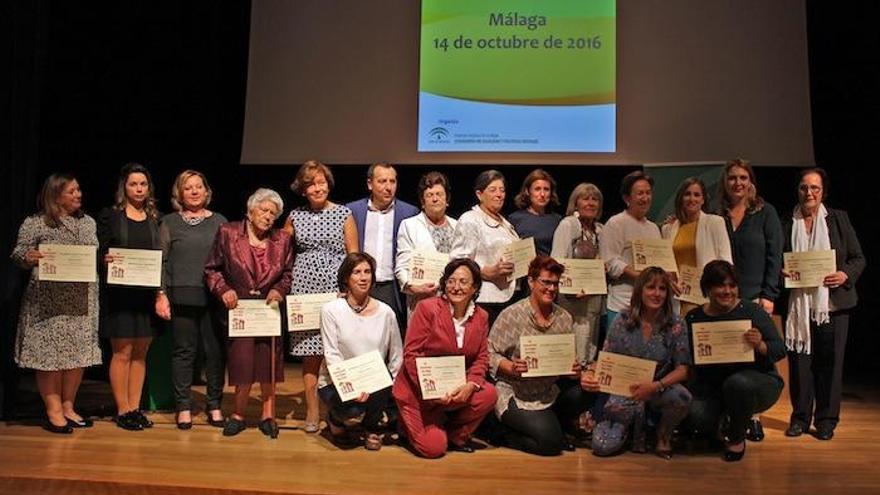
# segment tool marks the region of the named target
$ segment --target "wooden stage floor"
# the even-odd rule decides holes
[[[176,430],[171,413],[152,413],[156,426],[145,432],[128,432],[117,428],[107,419],[99,420],[94,428],[65,436],[48,434],[32,422],[0,423],[0,494],[44,493],[203,494],[288,493],[309,494],[446,493],[475,493],[515,495],[579,493],[686,493],[693,489],[703,493],[821,494],[840,493],[880,493],[880,446],[880,394],[874,389],[847,389],[841,424],[833,441],[821,442],[807,435],[792,440],[783,436],[789,412],[787,397],[762,416],[767,435],[762,443],[750,443],[742,463],[724,464],[717,453],[705,451],[677,452],[672,461],[665,461],[650,454],[627,454],[602,460],[582,449],[553,458],[541,458],[505,448],[488,448],[473,454],[452,453],[439,460],[419,459],[400,446],[386,446],[377,453],[361,449],[339,450],[325,438],[296,429],[303,416],[298,365],[289,364],[278,407],[283,429],[278,440],[268,440],[254,427],[233,438],[223,438],[218,430],[206,425],[202,414],[191,431]],[[98,400],[110,401],[107,384],[87,381],[80,395],[82,403]]]

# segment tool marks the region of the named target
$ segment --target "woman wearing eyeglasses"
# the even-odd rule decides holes
[[[440,283],[442,295],[422,300],[416,307],[407,329],[402,368],[395,381],[393,393],[398,405],[402,430],[416,453],[427,458],[438,458],[448,450],[470,453],[475,450],[470,442],[470,436],[496,403],[495,387],[485,379],[488,362],[487,338],[488,328],[486,312],[474,304],[482,284],[479,267],[470,259],[456,259],[447,265]],[[466,382],[437,399],[426,399],[422,397],[416,358],[442,356],[464,356]]]

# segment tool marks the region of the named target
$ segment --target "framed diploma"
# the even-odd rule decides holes
[[[509,280],[515,280],[527,275],[529,263],[535,258],[536,252],[533,237],[528,238],[515,241],[501,248],[498,257],[514,264],[514,271],[509,278]]]
[[[657,363],[653,361],[604,351],[600,351],[596,363],[595,372],[600,392],[628,397],[632,397],[631,386],[653,381]]]
[[[320,328],[320,319],[321,309],[323,305],[337,298],[336,292],[330,292],[326,293],[293,295],[286,296],[286,312],[289,332],[316,330]]]
[[[281,335],[281,316],[280,309],[277,303],[267,305],[265,299],[240,299],[235,309],[228,310],[228,330],[230,338],[245,337],[275,337]]]
[[[327,366],[328,371],[343,402],[358,398],[362,392],[371,393],[381,390],[392,385],[391,376],[383,359],[378,351],[374,350],[353,358]]]
[[[652,266],[657,266],[668,272],[673,273],[678,271],[672,247],[672,240],[668,239],[640,239],[632,241],[632,245],[633,265],[636,270],[643,270]]]
[[[600,259],[570,259],[566,258],[557,260],[566,267],[560,278],[560,287],[559,292],[562,294],[571,294],[576,295],[581,293],[594,295],[595,294],[607,294],[607,286],[604,262]]]
[[[80,245],[41,244],[37,247],[43,257],[39,259],[37,276],[39,281],[66,282],[97,282],[97,275],[96,246]]]
[[[452,391],[466,383],[465,362],[464,356],[431,357],[416,357],[416,364],[419,382],[422,394],[422,398],[426,400],[442,398],[447,393]]]
[[[700,286],[700,281],[701,275],[695,267],[686,265],[679,266],[678,278],[678,282],[681,292],[676,298],[681,301],[699,305],[705,304],[708,300],[702,294]]]
[[[449,254],[427,250],[417,249],[412,252],[409,265],[410,277],[410,282],[417,285],[432,283],[438,284],[449,261]]]
[[[161,286],[162,263],[162,250],[157,250],[110,248],[108,252],[114,257],[114,261],[107,266],[107,283],[115,285],[147,287],[157,288]]]
[[[754,362],[754,349],[745,341],[744,334],[752,327],[751,320],[731,320],[727,321],[704,322],[692,324],[692,336],[691,343],[695,365]]]
[[[575,337],[573,333],[567,334],[541,335],[525,335],[520,337],[520,354],[522,359],[526,361],[528,368],[527,372],[522,373],[521,377],[539,377],[565,375],[573,374],[572,367],[576,360]]]
[[[822,286],[825,277],[837,271],[835,249],[823,251],[789,252],[783,253],[784,269],[789,275],[785,280],[785,288],[810,288]]]

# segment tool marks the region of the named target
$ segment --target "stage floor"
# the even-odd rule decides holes
[[[278,407],[283,429],[278,440],[271,441],[253,427],[234,438],[222,438],[220,430],[207,426],[202,414],[191,431],[178,431],[171,413],[152,413],[155,428],[140,432],[122,431],[107,419],[97,421],[96,427],[65,436],[46,433],[33,421],[0,423],[0,494],[45,493],[154,493],[167,494],[238,493],[358,494],[363,493],[495,493],[509,495],[579,493],[686,493],[693,488],[707,494],[722,493],[880,493],[880,471],[875,464],[880,456],[880,396],[875,389],[847,388],[841,424],[833,440],[825,443],[807,435],[792,440],[783,436],[789,412],[787,396],[763,416],[767,439],[760,443],[749,443],[743,462],[725,464],[716,453],[700,450],[677,452],[670,462],[648,454],[627,454],[600,460],[584,449],[547,459],[504,448],[489,447],[474,454],[452,453],[438,460],[419,459],[400,446],[386,446],[377,453],[362,449],[340,450],[325,438],[298,430],[303,414],[299,365],[289,364]],[[86,382],[80,394],[81,402],[110,401],[108,385],[100,382]],[[251,407],[256,417],[258,404],[255,399]],[[224,410],[232,397],[227,392]]]

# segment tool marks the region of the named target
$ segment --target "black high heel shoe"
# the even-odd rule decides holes
[[[180,412],[178,412],[177,415],[176,421],[176,425],[179,430],[188,430],[192,429],[193,425],[193,424],[192,420],[188,421],[180,421],[179,416],[180,418]]]
[[[226,422],[221,413],[221,419],[217,420],[213,419],[212,414],[213,410],[207,412],[207,421],[210,426],[217,428],[222,428],[225,426]]]
[[[741,460],[744,456],[747,442],[743,439],[743,451],[738,452],[731,451],[727,449],[732,445],[726,444],[725,446],[725,450],[722,457],[725,462],[737,462]]]
[[[51,421],[47,419],[43,426],[44,429],[51,433],[58,434],[73,434],[73,427],[69,423],[69,419],[67,424],[60,426],[54,425]]]
[[[758,442],[762,441],[765,436],[763,429],[762,422],[758,419],[751,419],[747,425],[746,432],[746,437],[749,441]]]
[[[94,423],[91,419],[84,418],[80,420],[76,420],[69,418],[65,417],[68,426],[72,428],[89,428],[93,427]]]

